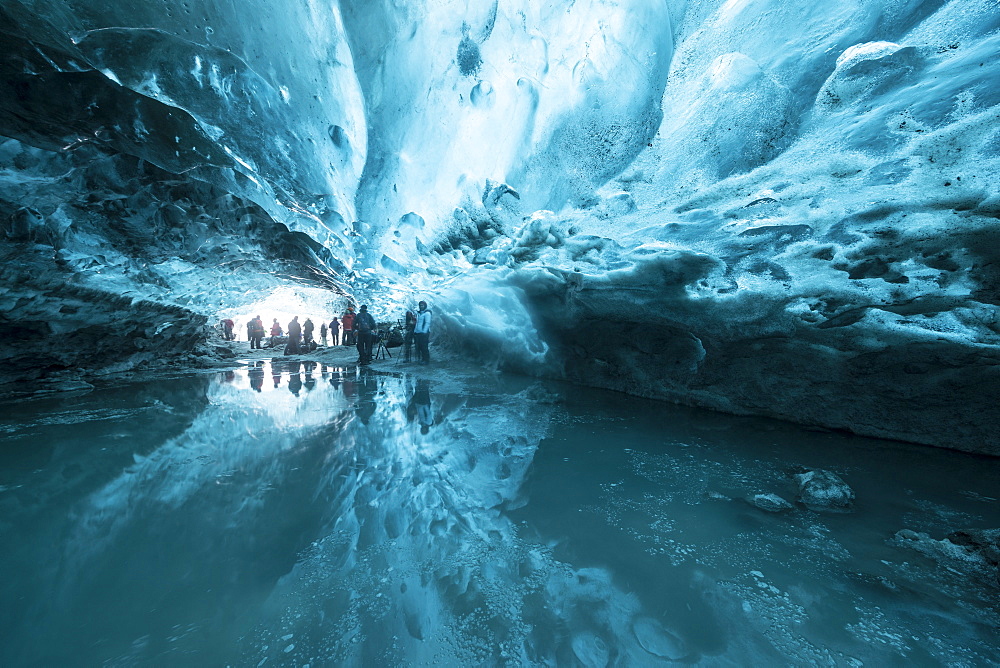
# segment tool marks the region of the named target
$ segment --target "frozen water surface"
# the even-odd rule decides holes
[[[0,662],[4,665],[671,665],[990,665],[1000,661],[996,583],[915,548],[920,542],[894,538],[903,529],[926,535],[925,548],[955,529],[994,528],[1000,481],[988,472],[991,461],[965,454],[801,429],[780,423],[682,409],[608,392],[504,377],[464,378],[434,370],[426,376],[304,365],[262,365],[236,371],[188,376],[9,404],[0,417],[0,569]],[[807,470],[832,471],[856,494],[848,513],[811,510],[798,503],[794,474]]]

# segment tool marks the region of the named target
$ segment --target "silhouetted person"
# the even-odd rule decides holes
[[[425,301],[420,301],[418,305],[418,312],[416,318],[416,323],[414,329],[414,336],[417,352],[417,356],[419,363],[425,365],[429,363],[429,337],[431,326],[431,311],[429,310]]]
[[[327,323],[323,322],[320,327],[320,336],[323,346],[328,346],[328,328]]]
[[[412,361],[412,356],[414,344],[414,330],[416,323],[417,317],[412,311],[407,310],[404,317],[404,362],[408,363]]]
[[[298,321],[298,316],[294,316],[292,321],[288,325],[288,342],[285,349],[285,355],[298,354],[302,331],[302,328]]]
[[[261,341],[265,333],[264,326],[260,316],[258,315],[248,323],[248,336],[250,340],[250,345],[251,349],[262,349]]]
[[[313,346],[313,339],[314,325],[308,316],[302,327],[303,340],[306,352],[310,351]]]
[[[367,312],[367,305],[361,305],[358,313],[354,321],[355,334],[357,339],[357,348],[359,355],[359,363],[365,365],[371,363],[372,353],[372,347],[376,325],[374,318]]]
[[[224,332],[224,336],[225,340],[230,341],[235,339],[234,331],[235,325],[234,320],[227,318],[222,321]]]
[[[341,326],[338,318],[334,317],[330,324],[331,345],[335,346],[339,345],[340,341],[340,330]]]

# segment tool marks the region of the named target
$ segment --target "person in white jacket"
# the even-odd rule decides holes
[[[429,310],[425,301],[418,302],[418,309],[416,324],[414,328],[414,337],[416,345],[417,354],[417,358],[420,364],[429,364],[429,350],[428,348],[431,323],[431,311]]]

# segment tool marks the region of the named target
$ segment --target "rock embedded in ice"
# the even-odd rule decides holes
[[[945,537],[948,541],[963,548],[969,556],[978,560],[981,565],[980,570],[987,578],[991,578],[995,584],[1000,585],[1000,529],[969,529],[950,533]]]
[[[750,504],[762,510],[769,512],[780,512],[790,510],[794,508],[793,504],[778,495],[771,493],[765,494],[755,494],[747,500]]]
[[[949,533],[945,539],[937,540],[926,533],[904,529],[897,532],[889,542],[890,544],[915,550],[933,559],[952,572],[975,577],[992,586],[1000,586],[1000,529],[969,529]]]
[[[995,565],[1000,565],[1000,529],[968,529],[950,533],[945,537],[952,543],[963,546],[970,552],[980,554],[989,562]]]
[[[837,475],[829,471],[819,469],[797,474],[793,476],[799,486],[798,500],[812,510],[822,510],[847,511],[851,510],[855,496],[854,491]]]

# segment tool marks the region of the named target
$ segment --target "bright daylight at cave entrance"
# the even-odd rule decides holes
[[[0,666],[1000,666],[1000,42],[998,0],[119,0],[0,0],[0,572]]]

